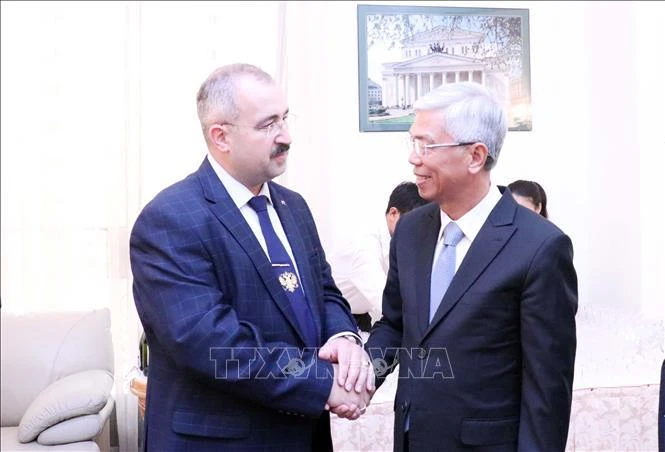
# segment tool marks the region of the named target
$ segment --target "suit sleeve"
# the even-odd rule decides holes
[[[395,366],[393,364],[397,362],[397,352],[401,344],[403,328],[402,307],[403,302],[401,296],[399,278],[399,271],[397,263],[397,244],[400,240],[402,229],[399,221],[390,244],[389,263],[389,269],[385,286],[383,291],[382,306],[382,318],[373,325],[368,341],[365,346],[374,365],[378,387],[384,382],[386,377],[392,372]]]
[[[555,451],[565,451],[572,400],[572,388],[576,347],[577,278],[573,263],[572,243],[566,235],[558,234],[545,241],[534,257],[527,275],[521,303],[522,387],[518,449],[522,451],[542,450]]]
[[[285,343],[267,341],[262,332],[254,324],[239,319],[229,301],[233,298],[233,286],[244,281],[219,281],[207,243],[201,238],[206,236],[190,211],[185,213],[149,204],[138,218],[130,239],[130,257],[134,281],[134,297],[139,315],[163,351],[168,351],[168,357],[178,366],[185,369],[205,384],[255,403],[278,410],[317,417],[322,413],[332,386],[332,369],[329,363],[319,360],[314,350],[302,350]],[[293,363],[304,364],[304,374],[295,369]]]
[[[323,256],[324,268],[323,276],[324,286],[324,306],[325,320],[324,341],[337,334],[348,332],[355,334],[357,333],[357,327],[348,304],[337,287],[331,275],[329,264],[325,260]]]
[[[337,334],[345,332],[357,333],[357,327],[348,303],[339,290],[332,276],[331,268],[326,258],[311,211],[303,198],[298,195],[303,207],[307,220],[305,223],[309,229],[307,236],[309,237],[312,242],[309,246],[315,250],[318,255],[320,274],[313,275],[314,279],[321,282],[323,291],[322,296],[324,316],[323,329],[324,341]]]

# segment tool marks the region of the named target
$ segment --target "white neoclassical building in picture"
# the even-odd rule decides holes
[[[440,26],[428,31],[424,31],[414,34],[410,39],[403,41],[400,61],[386,62],[381,64],[381,71],[383,91],[383,105],[389,108],[397,116],[410,109],[416,99],[442,84],[466,81],[472,81],[488,86],[508,108],[515,99],[510,92],[520,88],[519,82],[511,82],[507,73],[491,69],[484,61],[495,54],[493,44],[486,44],[483,33],[463,30],[450,31]]]
[[[411,106],[417,98],[442,84],[464,81],[474,81],[482,84],[486,84],[486,72],[483,64],[472,58],[440,53],[431,53],[400,62],[383,64],[384,105],[391,107],[400,107],[407,108]]]

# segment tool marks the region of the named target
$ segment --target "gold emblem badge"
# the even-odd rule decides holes
[[[295,274],[291,272],[285,272],[279,275],[279,281],[285,291],[293,292],[299,287],[297,278]]]

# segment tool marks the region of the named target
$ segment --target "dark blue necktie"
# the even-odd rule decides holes
[[[306,345],[314,347],[318,346],[316,329],[311,311],[294,266],[283,244],[276,234],[269,217],[267,209],[267,196],[255,196],[247,202],[257,213],[264,238],[266,242],[269,258],[272,264],[275,275],[288,298],[295,314],[300,328],[307,341]]]

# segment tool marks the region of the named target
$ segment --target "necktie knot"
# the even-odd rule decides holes
[[[248,201],[248,203],[253,210],[254,210],[258,213],[259,212],[266,211],[267,209],[267,197],[263,195],[259,195],[261,196],[255,196]]]
[[[457,224],[454,222],[450,222],[444,229],[444,245],[449,246],[456,246],[464,236],[464,234]]]

